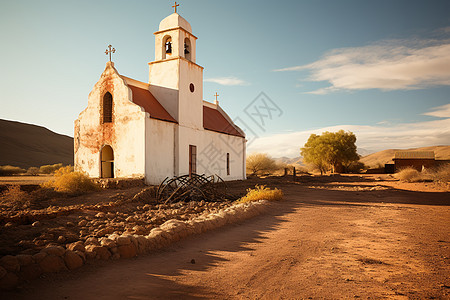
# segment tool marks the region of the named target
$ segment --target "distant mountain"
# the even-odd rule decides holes
[[[0,120],[0,165],[11,165],[26,168],[34,166],[37,167],[43,165],[60,163],[73,165],[73,138],[53,132],[43,127],[39,126],[12,121]]]
[[[300,155],[299,157],[290,158],[286,157],[274,158],[274,160],[278,163],[282,163],[296,165],[303,166],[303,159]]]
[[[393,163],[392,159],[393,159],[396,151],[403,150],[407,150],[430,151],[434,151],[436,159],[441,160],[450,160],[450,146],[429,146],[431,147],[426,147],[406,149],[389,149],[381,151],[362,157],[360,161],[364,163],[367,166],[372,168],[382,166],[387,163]]]

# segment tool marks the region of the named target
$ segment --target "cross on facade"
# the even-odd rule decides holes
[[[108,48],[110,49],[106,49],[105,54],[108,55],[109,53],[109,60],[111,63],[111,53],[115,53],[115,48],[112,48],[112,45],[108,45]]]
[[[175,5],[171,7],[175,8],[174,9],[174,12],[177,13],[177,7],[180,5],[176,3],[178,2],[175,1]]]
[[[217,103],[217,99],[219,95],[218,93],[217,95],[217,91],[214,96],[215,96],[215,100]]]

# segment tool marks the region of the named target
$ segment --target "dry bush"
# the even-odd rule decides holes
[[[246,164],[247,174],[252,175],[262,174],[266,173],[270,173],[276,170],[277,170],[277,165],[274,159],[271,158],[268,154],[262,153],[255,153],[248,155],[246,159]]]
[[[422,181],[422,174],[418,171],[415,169],[411,167],[407,167],[402,169],[397,173],[396,172],[395,177],[402,181],[411,182],[415,182]]]
[[[0,166],[0,176],[8,176],[25,173],[26,172],[23,168],[7,165],[4,166]]]
[[[39,174],[39,168],[35,167],[31,167],[27,170],[26,174],[29,175],[35,176]]]
[[[431,173],[431,177],[434,182],[442,183],[446,183],[450,182],[450,164],[444,164],[436,169],[435,171]]]
[[[1,206],[12,207],[17,209],[26,208],[28,207],[30,203],[28,195],[26,192],[22,191],[19,185],[10,185],[7,190],[4,191],[0,196],[0,204]]]
[[[44,165],[39,168],[39,173],[44,174],[51,174],[63,167],[63,164],[61,163],[57,163],[59,164],[48,165]]]
[[[41,187],[46,188],[51,188],[58,192],[62,192],[72,194],[81,194],[86,193],[90,191],[94,191],[99,189],[98,185],[97,185],[86,175],[80,172],[74,172],[72,166],[67,166],[61,168],[55,172],[55,178],[47,182],[42,184]]]
[[[254,189],[247,189],[247,193],[244,197],[240,198],[237,202],[242,203],[260,200],[267,200],[271,201],[276,200],[280,200],[283,198],[283,194],[282,190],[276,188],[274,189],[273,190],[263,185],[256,185]]]

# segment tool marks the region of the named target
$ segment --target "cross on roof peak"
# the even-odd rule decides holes
[[[108,55],[109,53],[109,60],[111,63],[111,53],[115,53],[116,49],[115,51],[115,48],[112,48],[112,45],[108,45],[108,49],[106,49],[105,54]]]
[[[171,6],[174,8],[174,12],[177,13],[177,7],[181,5],[179,4],[177,4],[176,0],[174,6]]]

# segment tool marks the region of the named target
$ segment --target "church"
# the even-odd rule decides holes
[[[246,156],[246,141],[244,132],[235,124],[219,105],[217,99],[212,103],[203,100],[203,68],[196,63],[196,43],[197,37],[193,35],[191,25],[176,12],[177,5],[175,3],[175,12],[161,21],[155,36],[155,61],[149,63],[149,83],[141,82],[119,74],[111,59],[89,95],[87,108],[81,112],[74,126],[74,158],[75,170],[84,172],[94,178],[145,178],[146,184],[158,184],[166,178],[190,174],[218,175],[224,180],[241,180],[246,178],[245,160]],[[109,54],[114,51],[109,45]]]

